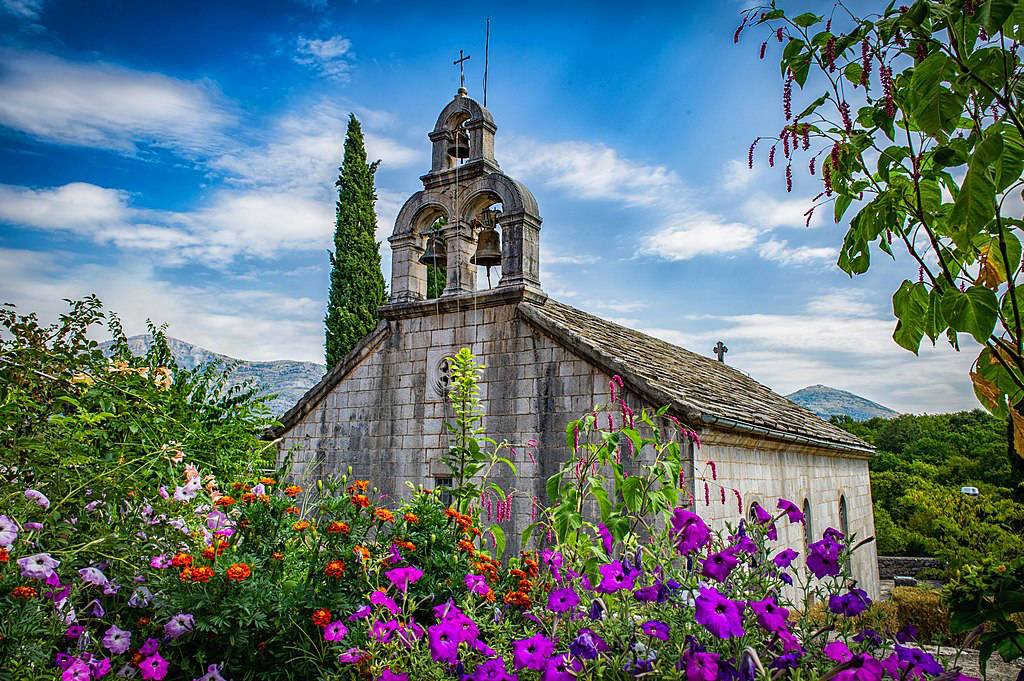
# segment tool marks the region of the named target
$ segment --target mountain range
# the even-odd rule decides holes
[[[857,421],[865,420],[876,417],[891,418],[898,416],[898,412],[850,392],[818,384],[801,389],[786,396],[790,400],[804,407],[825,419],[835,415],[846,415]]]
[[[266,388],[266,393],[278,395],[267,404],[275,414],[280,415],[296,403],[301,396],[324,376],[327,367],[318,363],[289,360],[265,361],[246,361],[220,354],[172,337],[167,337],[168,346],[179,366],[187,370],[211,363],[232,367],[231,382],[239,383],[252,378]],[[889,418],[897,416],[898,412],[849,392],[823,385],[812,385],[790,394],[787,398],[826,419],[833,415],[847,415],[856,420],[864,420],[875,417]],[[132,354],[143,355],[151,348],[153,339],[148,333],[127,338]],[[104,350],[109,350],[113,342],[101,344]]]
[[[236,384],[252,378],[265,388],[265,394],[277,394],[275,398],[267,403],[274,415],[281,415],[297,402],[304,393],[324,376],[327,367],[317,363],[288,360],[266,361],[249,361],[241,360],[207,350],[176,338],[167,337],[167,345],[180,368],[191,370],[201,365],[214,364],[233,367],[229,381]],[[147,333],[127,338],[129,348],[134,355],[144,355],[152,345],[153,337]],[[109,351],[113,341],[100,344],[104,351]]]

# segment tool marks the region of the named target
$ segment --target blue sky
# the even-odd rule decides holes
[[[726,360],[782,393],[818,382],[846,389],[900,410],[936,412],[977,406],[966,376],[973,354],[929,347],[917,358],[892,343],[891,294],[904,276],[917,276],[907,257],[877,261],[868,275],[851,280],[833,265],[845,227],[820,214],[806,228],[802,215],[821,186],[796,167],[794,192],[787,194],[782,168],[768,169],[763,147],[753,171],[746,169],[747,148],[754,137],[779,131],[784,122],[777,65],[758,59],[759,38],[732,43],[741,3],[640,2],[622,3],[230,2],[131,3],[0,0],[0,298],[53,319],[65,299],[94,292],[123,317],[128,332],[143,332],[146,318],[169,323],[172,336],[243,359],[323,360],[322,331],[334,210],[334,187],[347,115],[353,110],[365,126],[369,155],[383,160],[377,177],[380,238],[387,237],[397,211],[429,167],[428,131],[459,85],[453,59],[465,48],[470,96],[481,96],[484,17],[493,22],[488,105],[499,127],[495,153],[504,170],[530,187],[542,209],[542,287],[559,300],[707,354],[720,338],[730,347]]]

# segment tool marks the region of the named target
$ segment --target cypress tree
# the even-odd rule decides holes
[[[374,177],[379,161],[368,163],[360,124],[354,114],[350,114],[344,148],[343,164],[339,169],[336,229],[334,237],[334,251],[329,253],[332,267],[326,318],[326,362],[329,369],[346,356],[378,323],[377,309],[385,300],[385,284],[381,270],[380,243],[375,240],[376,220],[374,205],[377,198],[374,185]]]

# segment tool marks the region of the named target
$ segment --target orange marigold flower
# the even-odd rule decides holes
[[[419,522],[419,518],[415,514],[411,513],[406,513],[403,517],[404,520],[409,523],[415,524]]]
[[[329,524],[327,528],[327,532],[332,533],[344,534],[348,534],[350,530],[348,523],[338,521],[334,521]]]
[[[8,549],[4,548],[0,548],[0,562],[5,563],[9,562],[9,553]]]
[[[361,563],[367,562],[370,558],[370,554],[369,550],[363,547],[359,546],[354,546],[354,552]]]
[[[229,496],[221,496],[216,500],[215,505],[222,507],[228,507],[234,504],[235,500]]]
[[[523,592],[527,592],[533,588],[533,582],[527,579],[519,580],[518,586],[518,590]]]
[[[251,492],[247,492],[242,495],[242,501],[248,503],[252,503],[257,500],[257,496]]]
[[[381,508],[377,508],[375,512],[376,517],[382,521],[389,522],[393,522],[395,518],[393,514],[389,510]]]
[[[269,504],[270,500],[270,499],[269,495],[265,494],[260,494],[257,498],[260,502],[265,504]]]
[[[27,586],[20,586],[15,588],[11,591],[11,595],[16,598],[23,599],[30,599],[34,598],[39,594],[35,588]]]
[[[472,527],[472,519],[468,516],[458,516],[456,519],[456,523],[459,528],[466,529]]]
[[[486,601],[490,603],[494,603],[496,601],[496,597],[495,594],[493,590],[489,590],[487,594],[484,597]]]
[[[203,557],[208,560],[212,560],[216,557],[216,553],[214,548],[211,546],[203,549],[202,554]]]
[[[416,547],[412,542],[406,540],[402,540],[397,542],[399,547],[408,551],[415,551]]]
[[[303,491],[301,487],[297,485],[292,485],[285,488],[284,494],[289,497],[295,497]]]
[[[280,552],[274,552],[271,556],[273,560],[281,560],[284,558],[284,554]]]
[[[184,553],[178,553],[172,560],[172,566],[179,567],[190,566],[194,560],[192,556]]]
[[[151,620],[147,617],[142,616],[144,617],[139,617],[137,620],[137,625],[141,627],[144,627],[149,625]]]
[[[444,514],[449,517],[456,518],[458,518],[460,514],[454,509],[452,508],[447,508],[449,509],[445,509]]]
[[[468,532],[472,533],[473,535],[478,537],[482,535],[482,531],[479,529],[475,527],[470,527],[469,529],[468,527]]]
[[[365,480],[357,480],[352,484],[358,489],[363,492],[367,492],[369,481]]]
[[[298,515],[302,511],[297,507],[292,506],[285,509],[286,514],[291,514]]]
[[[468,553],[473,554],[475,553],[475,549],[474,545],[470,542],[466,540],[460,540],[458,543],[458,548]]]
[[[305,521],[300,521],[293,524],[293,529],[299,531],[303,531],[310,526],[309,522]]]
[[[252,525],[251,521],[250,521],[246,519],[241,519],[243,520],[238,521],[237,525],[242,528],[247,528],[251,526]]]
[[[191,580],[192,571],[191,567],[186,566],[182,570],[179,575],[180,581],[185,582]]]
[[[229,580],[238,581],[243,581],[249,577],[251,573],[250,567],[244,563],[239,563],[237,564],[232,564],[227,571],[227,576]]]
[[[260,478],[259,482],[265,485],[271,485],[276,484],[276,481],[272,478],[266,477],[262,477],[264,478]]]
[[[370,503],[368,497],[362,494],[355,494],[351,496],[350,501],[354,504],[361,507],[365,508],[369,507]]]
[[[517,579],[522,580],[526,578],[527,574],[521,570],[517,569],[512,569],[508,571],[510,575],[517,578]]]
[[[338,560],[333,560],[328,562],[325,568],[325,575],[332,577],[340,577],[344,574],[345,562]]]
[[[237,491],[243,488],[243,483],[239,482],[235,482],[231,486],[233,490]]]
[[[179,577],[181,581],[201,582],[206,583],[210,581],[214,574],[212,568],[206,567],[192,567],[186,566],[182,571]]]
[[[311,619],[318,626],[323,627],[330,623],[331,619],[331,614],[329,610],[321,608],[313,612]]]

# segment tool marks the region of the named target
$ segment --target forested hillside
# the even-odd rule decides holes
[[[878,551],[884,555],[929,555],[943,559],[953,567],[978,561],[984,555],[1012,557],[1024,551],[1024,486],[1020,482],[1024,463],[1007,446],[1007,423],[979,410],[935,415],[904,415],[891,419],[874,418],[860,423],[847,417],[834,417],[832,421],[874,445],[879,452],[870,464]],[[960,492],[962,486],[978,487],[980,495],[974,498]]]

